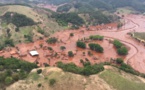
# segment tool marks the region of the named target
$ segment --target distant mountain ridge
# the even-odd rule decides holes
[[[84,4],[91,7],[92,8],[98,8],[108,10],[116,9],[117,8],[124,7],[128,6],[131,7],[136,10],[141,12],[145,12],[145,0],[0,0],[0,2],[4,4],[13,3],[20,3],[27,4],[31,3],[36,4],[41,4],[39,3],[47,4],[60,5],[66,3],[73,4],[77,4],[79,3]]]

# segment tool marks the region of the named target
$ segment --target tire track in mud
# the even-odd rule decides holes
[[[136,23],[132,20],[130,19],[126,19],[132,22],[134,25],[135,23],[135,26],[128,28],[120,30],[109,31],[101,30],[103,31],[99,30],[102,32],[119,32],[131,30],[140,26],[140,25]],[[96,30],[88,30],[91,31],[98,31]]]
[[[110,38],[110,39],[116,39],[120,41],[129,47],[130,47],[130,49],[133,49],[134,48],[135,51],[134,52],[132,55],[125,60],[125,63],[129,64],[129,62],[139,52],[138,48],[133,44],[124,40],[122,40],[117,38],[111,37],[109,36],[102,35],[107,38]],[[133,20],[130,19],[126,19],[128,20],[134,24],[136,24],[134,26],[130,28],[124,29],[123,30],[119,30],[118,31],[116,30],[116,31],[100,31],[100,32],[110,32],[111,33],[111,32],[122,32],[122,31],[128,31],[128,30],[131,30],[139,27],[140,25],[136,23]],[[96,30],[90,30],[90,31],[96,31]],[[127,44],[128,44],[128,45]],[[129,46],[130,45],[130,46]],[[132,47],[131,47],[132,46]]]

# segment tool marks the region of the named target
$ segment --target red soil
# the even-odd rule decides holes
[[[124,17],[125,23],[125,24],[121,29],[117,30],[116,25],[118,24],[113,23],[105,25],[99,26],[91,26],[89,31],[84,27],[83,27],[78,30],[68,30],[57,32],[51,36],[53,37],[57,37],[60,42],[55,44],[56,45],[52,45],[45,43],[46,39],[36,41],[33,43],[24,44],[24,43],[16,45],[18,48],[23,57],[21,57],[17,54],[12,54],[15,52],[17,52],[17,49],[12,47],[10,51],[5,51],[0,53],[0,56],[9,57],[14,56],[12,57],[20,58],[27,61],[32,62],[38,61],[40,66],[43,66],[43,63],[47,63],[51,65],[55,65],[56,62],[61,61],[65,63],[73,62],[77,65],[81,66],[80,61],[80,59],[86,60],[84,59],[87,58],[93,63],[98,63],[108,61],[111,59],[109,58],[113,58],[122,57],[117,55],[116,51],[111,43],[109,43],[109,39],[118,39],[128,47],[129,47],[129,52],[127,56],[121,58],[124,58],[126,63],[130,64],[133,68],[143,73],[145,73],[145,47],[140,43],[131,38],[127,33],[132,31],[145,32],[145,27],[143,23],[145,22],[145,17],[140,15],[127,15]],[[90,36],[91,35],[95,35],[97,34],[105,36],[105,39],[102,41],[94,41],[95,43],[99,43],[104,49],[104,53],[102,54],[91,51],[87,46],[87,49],[83,50],[83,49],[76,48],[76,41],[85,37],[86,38]],[[35,57],[30,56],[28,52],[30,50],[34,50],[34,49],[38,51],[39,55],[37,58],[37,56]],[[68,51],[72,51],[76,54],[75,55],[73,58],[69,58],[67,54]],[[54,52],[52,52],[46,49],[45,51],[45,47],[49,47],[49,46],[53,48]],[[60,50],[60,46],[65,46],[66,48],[66,50],[62,51]],[[58,55],[56,57],[52,57],[49,55],[53,53],[53,55],[54,55],[57,51]],[[88,56],[88,51],[90,51],[93,53],[93,56]],[[69,33],[74,33],[74,36],[72,37],[68,36],[71,34]],[[44,45],[43,46],[41,49],[40,44]],[[83,55],[83,52],[85,52],[85,55]],[[97,60],[94,60],[94,58],[97,58]]]

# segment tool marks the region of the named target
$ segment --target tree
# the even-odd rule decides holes
[[[13,75],[12,73],[12,77],[14,81],[18,81],[19,79],[19,74],[18,73],[14,73]]]
[[[37,86],[40,88],[42,85],[40,82]]]
[[[72,33],[70,33],[70,37],[73,37],[75,35]]]
[[[4,45],[9,45],[13,47],[14,45],[14,43],[12,39],[6,39],[4,43],[6,44]]]
[[[122,64],[123,63],[123,59],[121,58],[117,58],[116,61],[117,64]]]
[[[51,44],[55,44],[58,40],[57,38],[53,37],[52,37],[48,39],[47,42],[47,43]]]
[[[72,51],[69,51],[68,54],[69,57],[73,57],[74,55]]]
[[[89,46],[91,50],[98,52],[103,53],[104,49],[98,44],[92,43],[90,43]]]
[[[15,31],[18,32],[19,31],[19,27],[15,28]]]
[[[65,46],[61,46],[60,48],[63,52],[66,48]]]
[[[102,41],[104,38],[104,36],[96,35],[91,35],[89,38],[93,40],[98,40]]]
[[[9,85],[10,84],[13,82],[13,78],[11,77],[6,77],[5,80],[5,84]]]
[[[52,47],[48,47],[48,50],[52,51],[54,49]]]
[[[123,44],[119,41],[118,40],[114,40],[113,43],[116,48],[121,48]]]
[[[76,46],[84,49],[86,48],[86,44],[85,43],[81,41],[77,41],[76,45],[78,45]]]
[[[37,75],[38,74],[42,73],[42,69],[38,69],[37,71]]]
[[[126,47],[122,47],[118,49],[117,52],[119,55],[127,55],[128,53],[128,51]]]
[[[50,79],[49,81],[49,85],[52,86],[56,83],[56,80],[54,79]]]
[[[120,21],[117,25],[117,29],[120,29],[123,25]]]

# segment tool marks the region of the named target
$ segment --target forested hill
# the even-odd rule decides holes
[[[72,4],[74,5],[79,4],[80,6],[82,5],[86,5],[88,9],[95,8],[103,9],[108,10],[113,10],[120,7],[124,7],[128,6],[131,7],[136,10],[141,12],[145,12],[145,0],[0,0],[0,3],[18,3],[16,4],[20,3],[27,4],[31,3],[36,4],[42,3],[47,4],[52,4],[57,5],[64,4],[68,3],[66,4]]]
[[[124,7],[128,6],[133,8],[134,9],[138,11],[145,12],[145,2],[144,4],[145,0],[41,0],[39,1],[44,1],[50,4],[58,5],[66,3],[71,3],[71,4],[73,3],[74,5],[79,3],[81,6],[81,4],[85,4],[85,5],[90,7],[88,8],[99,8],[107,10],[110,10],[115,9],[120,7]]]

